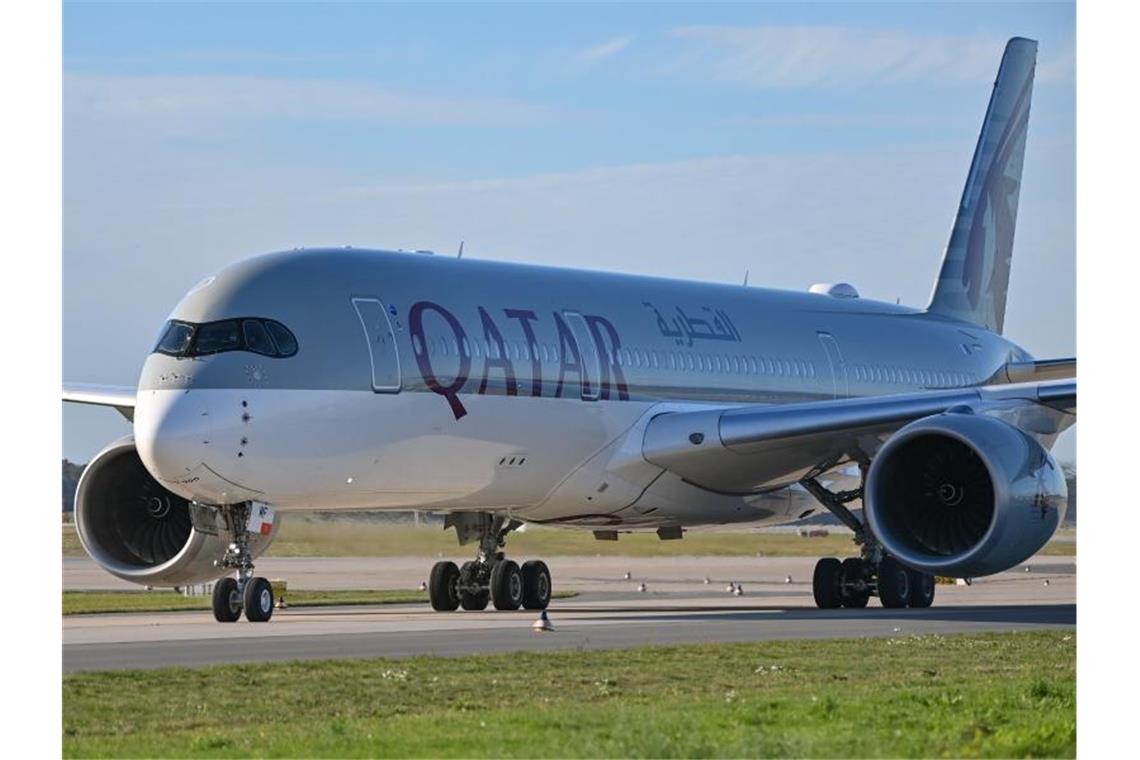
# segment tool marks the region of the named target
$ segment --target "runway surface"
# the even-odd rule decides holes
[[[192,666],[226,663],[358,657],[460,656],[465,654],[528,650],[623,648],[639,645],[877,636],[1017,630],[1076,626],[1075,563],[1072,558],[1039,558],[1025,568],[976,581],[972,587],[939,585],[935,606],[925,610],[885,610],[873,599],[866,610],[816,610],[811,598],[810,570],[815,560],[735,557],[619,558],[566,557],[549,559],[556,586],[583,591],[578,597],[554,601],[549,611],[554,633],[533,633],[534,612],[433,612],[424,605],[388,605],[286,609],[277,612],[268,624],[218,624],[207,611],[66,616],[63,627],[63,667],[65,671]],[[414,588],[431,559],[419,558],[264,559],[258,570],[289,581],[290,588],[383,587]],[[99,571],[84,560],[64,560],[64,588],[80,588]],[[744,596],[732,596],[725,591],[729,579],[743,584]],[[644,582],[646,592],[635,591]]]

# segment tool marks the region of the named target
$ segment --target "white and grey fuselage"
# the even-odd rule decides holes
[[[167,489],[202,503],[266,502],[281,510],[408,509],[503,512],[526,521],[621,527],[675,526],[792,520],[818,505],[796,483],[810,468],[775,471],[739,491],[723,492],[696,485],[643,456],[644,428],[664,412],[914,393],[986,385],[1008,365],[1031,361],[1028,352],[994,332],[939,314],[853,296],[841,288],[828,293],[802,293],[384,251],[326,249],[285,252],[258,257],[228,267],[192,289],[174,310],[163,337],[174,352],[150,354],[140,378],[134,412],[135,441],[144,465]],[[292,333],[295,351],[251,350],[261,345],[263,320],[272,320]],[[211,325],[217,340],[200,351],[179,350],[178,336]]]

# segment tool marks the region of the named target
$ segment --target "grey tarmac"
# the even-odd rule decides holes
[[[810,561],[802,558],[679,557],[673,558],[557,557],[549,559],[557,587],[582,591],[578,597],[553,601],[549,613],[555,632],[539,634],[531,630],[535,612],[432,612],[423,605],[303,608],[279,610],[268,624],[217,624],[208,611],[67,616],[63,623],[63,671],[195,666],[228,663],[362,657],[459,656],[468,654],[528,650],[627,648],[642,645],[958,633],[1076,627],[1076,564],[1071,557],[1039,557],[1012,571],[974,581],[973,586],[939,585],[934,608],[922,610],[885,610],[874,599],[865,610],[817,610],[811,600]],[[422,574],[432,560],[423,558],[277,558],[259,562],[259,572],[287,578],[291,588],[337,588],[333,580],[351,569],[342,581],[350,587],[364,577],[370,587],[414,588],[416,584],[384,582]],[[82,560],[64,560],[64,587],[79,588],[88,574]],[[742,584],[742,597],[726,593],[729,580]],[[646,592],[635,591],[644,582]]]

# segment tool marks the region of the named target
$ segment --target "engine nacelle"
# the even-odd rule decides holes
[[[77,486],[75,502],[75,516],[78,535],[87,553],[108,572],[127,581],[149,586],[178,586],[215,579],[227,573],[213,564],[224,555],[229,543],[226,535],[213,535],[196,529],[191,522],[188,501],[164,488],[145,468],[136,450],[133,437],[126,437],[106,447],[93,458],[84,471]],[[268,536],[249,535],[249,548],[255,558],[269,546],[276,532],[277,522]]]
[[[1002,420],[966,411],[952,411],[918,420],[897,431],[878,452],[867,476],[864,509],[869,526],[886,550],[905,564],[928,573],[956,577],[976,577],[1004,571],[1028,559],[1050,539],[1062,521],[1068,505],[1067,488],[1063,473],[1049,452],[1030,436]]]

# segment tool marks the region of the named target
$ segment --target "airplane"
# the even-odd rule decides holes
[[[813,596],[819,608],[864,608],[873,595],[887,608],[932,605],[936,576],[971,578],[1011,569],[1041,549],[1061,523],[1069,502],[1065,480],[1049,449],[1076,418],[1076,358],[1038,360],[1002,334],[1037,44],[1014,37],[1005,49],[930,302],[922,309],[868,299],[844,282],[797,292],[393,251],[340,248],[292,250],[246,259],[203,279],[175,306],[134,388],[64,384],[64,401],[113,407],[133,422],[133,435],[111,443],[92,459],[79,482],[75,503],[77,532],[87,553],[109,573],[140,585],[173,586],[213,581],[213,616],[221,622],[270,620],[275,603],[271,583],[254,573],[254,561],[272,542],[283,514],[299,510],[420,510],[440,513],[475,557],[461,565],[441,560],[431,568],[428,598],[436,611],[543,609],[549,604],[553,579],[541,559],[518,563],[505,555],[508,534],[528,523],[586,528],[600,540],[616,540],[622,532],[655,530],[662,540],[680,539],[692,526],[787,523],[825,508],[852,529],[859,557],[819,559],[813,574]]]

